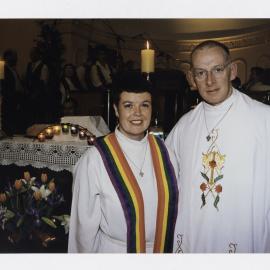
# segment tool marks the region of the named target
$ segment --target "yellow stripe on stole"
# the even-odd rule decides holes
[[[140,221],[139,216],[139,210],[137,198],[132,187],[129,182],[128,178],[122,166],[120,161],[119,161],[117,153],[114,150],[114,149],[109,140],[107,136],[104,140],[105,140],[113,156],[117,166],[121,174],[126,185],[133,200],[135,209],[136,217],[136,250],[140,252],[141,251],[140,246],[140,236],[139,225]]]
[[[161,241],[162,246],[161,248],[162,252],[164,250],[165,238],[166,231],[167,227],[168,209],[169,205],[169,195],[168,186],[166,181],[166,177],[164,169],[164,165],[163,160],[161,154],[160,148],[157,143],[156,141],[157,140],[153,138],[153,141],[155,145],[158,155],[158,157],[160,164],[161,173],[162,177],[162,181],[164,189],[165,197],[164,201],[165,205],[163,221],[163,225]]]

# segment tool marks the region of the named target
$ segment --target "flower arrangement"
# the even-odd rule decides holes
[[[49,180],[47,173],[41,173],[39,180],[35,177],[31,177],[30,173],[26,170],[22,179],[16,179],[13,184],[9,183],[0,194],[0,227],[9,234],[9,239],[13,244],[23,240],[30,240],[36,237],[40,240],[43,246],[47,247],[48,243],[56,239],[54,232],[59,228],[63,227],[66,235],[68,233],[69,225],[69,215],[56,215],[57,211],[64,201],[63,195],[58,190],[54,179]]]

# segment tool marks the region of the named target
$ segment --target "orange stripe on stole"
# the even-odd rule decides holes
[[[158,196],[158,206],[157,210],[156,229],[154,248],[154,253],[160,253],[164,251],[165,239],[166,231],[167,227],[168,207],[168,191],[166,192],[167,185],[166,180],[166,176],[164,173],[164,167],[161,156],[159,148],[155,139],[153,135],[149,135],[149,139],[151,152],[153,161],[156,178],[157,182]]]
[[[107,137],[110,143],[116,151],[117,152],[111,151],[116,154],[120,162],[119,167],[121,168],[120,171],[125,173],[127,177],[124,177],[124,180],[127,186],[132,188],[133,192],[129,191],[134,200],[138,201],[137,202],[138,208],[138,213],[136,213],[136,223],[138,222],[138,226],[136,225],[136,244],[137,252],[145,253],[146,252],[145,229],[144,210],[144,206],[143,197],[140,188],[134,175],[127,161],[117,140],[115,134],[111,134]],[[132,192],[135,196],[135,199],[132,195]],[[137,245],[138,242],[138,247]]]

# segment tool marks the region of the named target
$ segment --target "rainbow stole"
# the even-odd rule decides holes
[[[144,204],[141,191],[136,179],[123,153],[114,133],[112,133],[104,137],[96,139],[95,145],[101,155],[105,165],[106,170],[117,193],[123,209],[127,226],[127,253],[142,253],[146,252],[145,230],[144,211]],[[156,225],[154,248],[153,252],[158,253],[169,253],[173,251],[173,244],[175,224],[177,216],[178,206],[178,190],[177,183],[173,167],[170,160],[167,150],[163,142],[158,138],[149,134],[148,137],[156,177],[158,193],[158,201]]]

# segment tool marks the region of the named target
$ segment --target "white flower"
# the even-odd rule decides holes
[[[43,185],[39,188],[35,186],[32,186],[31,189],[35,192],[40,192],[42,196],[43,197],[41,198],[46,200],[47,198],[51,193],[51,191],[50,190],[45,188],[45,185]]]
[[[31,177],[29,181],[28,181],[24,179],[21,179],[25,185],[26,184],[27,184],[31,186],[34,184],[36,177],[32,177],[32,179]]]

